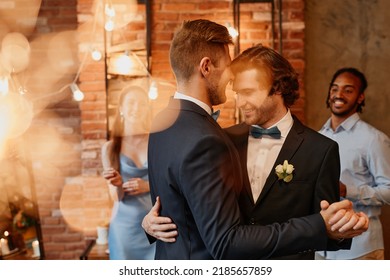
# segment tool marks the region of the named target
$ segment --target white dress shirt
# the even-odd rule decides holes
[[[346,185],[347,190],[347,194],[346,198],[352,201],[354,210],[358,212],[362,211],[368,215],[370,224],[368,230],[361,235],[353,238],[352,244],[350,250],[327,251],[327,259],[354,259],[379,249],[383,249],[384,245],[382,224],[380,218],[382,206],[390,203],[390,140],[388,136],[371,125],[361,119],[358,113],[355,113],[349,117],[334,130],[331,127],[331,119],[328,119],[320,131],[320,133],[332,139],[338,143],[341,163],[341,176],[340,180]],[[319,253],[324,257],[325,253]]]
[[[289,109],[285,116],[275,124],[267,128],[277,126],[281,133],[281,138],[279,139],[272,138],[271,136],[265,135],[260,138],[255,138],[249,135],[248,141],[247,168],[253,196],[254,202],[256,202],[272,169],[287,136],[293,124],[293,118]]]
[[[187,95],[177,92],[175,92],[174,97],[174,99],[178,99],[187,100],[192,102],[196,104],[202,108],[203,108],[210,116],[212,112],[212,108],[211,108],[205,103],[197,99]]]

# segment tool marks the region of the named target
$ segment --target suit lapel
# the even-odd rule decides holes
[[[291,160],[293,156],[299,148],[303,140],[303,138],[301,135],[303,131],[303,127],[299,120],[293,115],[294,121],[293,126],[288,134],[286,139],[276,160],[266,181],[262,191],[256,203],[257,205],[263,199],[277,180],[277,176],[275,174],[275,167],[279,164],[283,164],[284,160],[292,161]]]
[[[247,158],[248,144],[249,126],[245,124],[242,128],[242,130],[237,139],[239,141],[238,145],[235,146],[240,148],[238,148],[240,162],[242,169],[244,190],[249,197],[250,197],[253,204],[254,205],[253,197],[252,193],[251,186],[249,179],[247,167]]]
[[[230,127],[225,130],[229,136],[229,137],[233,142],[238,152],[242,172],[243,180],[243,185],[245,194],[250,198],[253,205],[254,203],[250,183],[247,170],[247,162],[248,140],[249,130],[250,126],[249,126],[244,123],[240,123],[240,124]]]

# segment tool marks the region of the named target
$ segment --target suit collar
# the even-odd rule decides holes
[[[293,115],[293,125],[288,134],[280,152],[268,177],[266,181],[263,189],[256,203],[259,203],[271,188],[276,181],[277,177],[274,172],[276,165],[281,164],[285,160],[291,161],[292,158],[296,152],[299,148],[303,141],[303,134],[305,129],[304,125]],[[251,188],[247,173],[247,158],[248,142],[249,132],[250,126],[244,123],[240,123],[240,124],[227,128],[226,131],[234,143],[239,153],[239,156],[244,176],[244,184],[246,195],[248,195],[251,199],[254,204]]]
[[[173,98],[176,99],[187,100],[196,104],[200,107],[204,109],[208,114],[211,114],[212,112],[212,108],[205,103],[197,99],[187,95],[177,92],[176,92]]]
[[[205,110],[197,104],[191,101],[182,99],[176,99],[172,97],[171,98],[168,107],[168,108],[176,110],[191,111],[195,112],[199,114],[207,116],[207,115],[211,118],[210,114]]]
[[[358,113],[354,113],[340,124],[335,130],[335,131],[331,128],[331,118],[328,119],[325,123],[321,129],[322,130],[329,130],[333,132],[338,132],[344,130],[348,131],[351,130],[360,119],[360,117]]]

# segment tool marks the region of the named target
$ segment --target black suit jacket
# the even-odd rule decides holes
[[[245,224],[266,224],[286,222],[290,219],[309,215],[320,212],[320,200],[326,200],[331,203],[339,200],[340,161],[339,157],[338,144],[334,141],[303,125],[294,115],[294,123],[273,166],[262,191],[257,201],[253,201],[252,191],[247,172],[247,157],[248,139],[250,126],[242,123],[226,129],[227,133],[234,143],[239,153],[244,182],[244,187],[240,196],[239,203]],[[279,164],[283,164],[285,159],[294,166],[293,180],[287,183],[279,179],[275,173],[275,167]],[[310,250],[299,254],[280,257],[284,259],[314,259],[314,251]],[[339,243],[329,239],[328,250],[336,250],[342,248],[349,249],[350,241]]]
[[[156,196],[160,196],[162,206],[160,214],[171,218],[178,228],[177,242],[165,243],[158,240],[155,259],[263,259],[279,255],[285,255],[309,249],[325,249],[327,241],[325,225],[321,216],[316,214],[300,219],[293,219],[282,225],[276,224],[264,226],[243,226],[237,201],[241,191],[242,181],[241,167],[236,149],[222,128],[199,106],[189,101],[171,99],[168,107],[155,117],[149,141],[148,157],[149,179],[152,199],[155,203]]]

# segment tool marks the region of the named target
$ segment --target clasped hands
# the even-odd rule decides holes
[[[369,220],[367,215],[361,212],[357,213],[352,209],[352,202],[348,200],[344,200],[330,204],[325,200],[321,202],[321,209],[320,213],[326,226],[328,238],[338,240],[352,238],[361,234],[367,230],[369,225]],[[161,206],[159,197],[157,197],[155,204],[149,212],[143,219],[142,224],[143,229],[151,236],[164,242],[175,242],[178,234],[177,228],[176,226],[169,217],[163,217],[159,216],[160,206]]]
[[[104,169],[102,175],[110,184],[119,188],[122,188],[125,193],[132,195],[138,195],[140,194],[149,192],[149,186],[148,182],[140,178],[132,178],[127,181],[123,183],[120,173],[113,168],[106,168],[108,169]]]
[[[343,201],[332,203],[330,206],[327,201],[323,200],[320,205],[322,210],[320,212],[324,220],[326,226],[327,232],[329,238],[338,240],[343,239],[352,238],[361,234],[367,230],[369,225],[369,218],[365,213],[361,212],[355,212],[352,207],[352,202],[348,200],[341,200]]]

